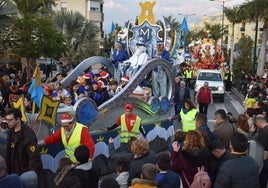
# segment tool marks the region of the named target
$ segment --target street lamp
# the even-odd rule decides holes
[[[222,2],[222,33],[223,31],[221,41],[221,47],[223,47],[223,43],[224,31],[224,14],[225,2],[232,1],[230,0],[209,0],[211,1]]]
[[[197,15],[195,13],[193,14],[183,14],[179,13],[177,14],[183,16],[187,19],[185,20],[188,21],[188,17],[191,16]]]

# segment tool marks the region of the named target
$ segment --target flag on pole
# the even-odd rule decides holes
[[[189,34],[189,30],[187,22],[186,17],[184,17],[183,21],[181,25],[181,26],[178,31],[179,47],[184,47],[185,45],[185,36]]]
[[[26,111],[25,109],[24,98],[21,94],[18,99],[15,101],[13,101],[13,107],[19,109],[20,109],[22,116],[21,120],[25,122],[27,121]]]
[[[110,33],[112,34],[114,32],[115,28],[115,24],[116,23],[112,22]]]
[[[57,112],[58,107],[60,103],[60,100],[54,101],[47,96],[45,95],[43,95],[41,99],[41,103],[42,103],[39,114],[38,115],[37,120],[44,120],[48,122],[53,126],[55,126],[56,122]]]
[[[35,102],[39,108],[40,108],[42,96],[43,96],[44,92],[41,82],[40,69],[38,66],[36,66],[33,76],[32,75],[33,79],[32,82],[30,86],[29,91],[31,95],[31,100]]]

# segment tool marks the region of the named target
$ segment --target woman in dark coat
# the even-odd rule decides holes
[[[172,152],[171,157],[171,170],[180,174],[184,188],[188,188],[189,187],[187,182],[187,180],[191,186],[192,181],[193,183],[194,176],[197,172],[197,167],[204,166],[206,167],[209,156],[209,151],[205,146],[204,140],[200,133],[198,131],[194,130],[186,133],[186,135],[184,145],[181,151],[180,150],[180,145],[175,141],[172,145],[174,151]]]
[[[134,159],[133,160],[130,164],[129,171],[129,175],[128,184],[131,185],[131,183],[132,179],[141,177],[141,171],[142,167],[145,163],[149,163],[156,164],[156,157],[155,153],[149,150],[149,142],[145,140],[140,138],[137,140],[132,142],[131,146],[131,150],[134,155]]]

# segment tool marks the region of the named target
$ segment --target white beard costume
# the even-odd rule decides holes
[[[126,62],[130,63],[130,67],[127,70],[126,74],[127,74],[131,79],[134,75],[142,65],[146,63],[149,57],[146,52],[146,47],[144,46],[136,46],[136,50],[134,54],[130,57],[130,59],[126,61]]]

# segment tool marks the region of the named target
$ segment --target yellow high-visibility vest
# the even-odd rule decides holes
[[[184,132],[188,132],[190,130],[195,130],[196,128],[196,122],[195,118],[197,111],[198,113],[197,108],[196,110],[195,108],[191,110],[185,114],[184,115],[183,109],[181,109],[180,114],[182,124],[182,128]]]
[[[120,137],[121,143],[127,143],[131,137],[138,137],[140,135],[140,131],[139,130],[141,122],[141,118],[137,116],[136,115],[136,119],[132,129],[131,132],[128,132],[128,130],[125,119],[126,119],[125,114],[122,114],[120,118],[121,122],[121,126]]]
[[[65,135],[65,131],[63,127],[61,129],[61,136],[62,142],[64,146],[65,150],[65,156],[69,158],[72,162],[76,163],[77,161],[74,155],[74,152],[77,147],[81,145],[81,133],[84,126],[85,128],[85,126],[79,123],[76,123],[75,127],[72,133],[68,142],[68,143]]]

